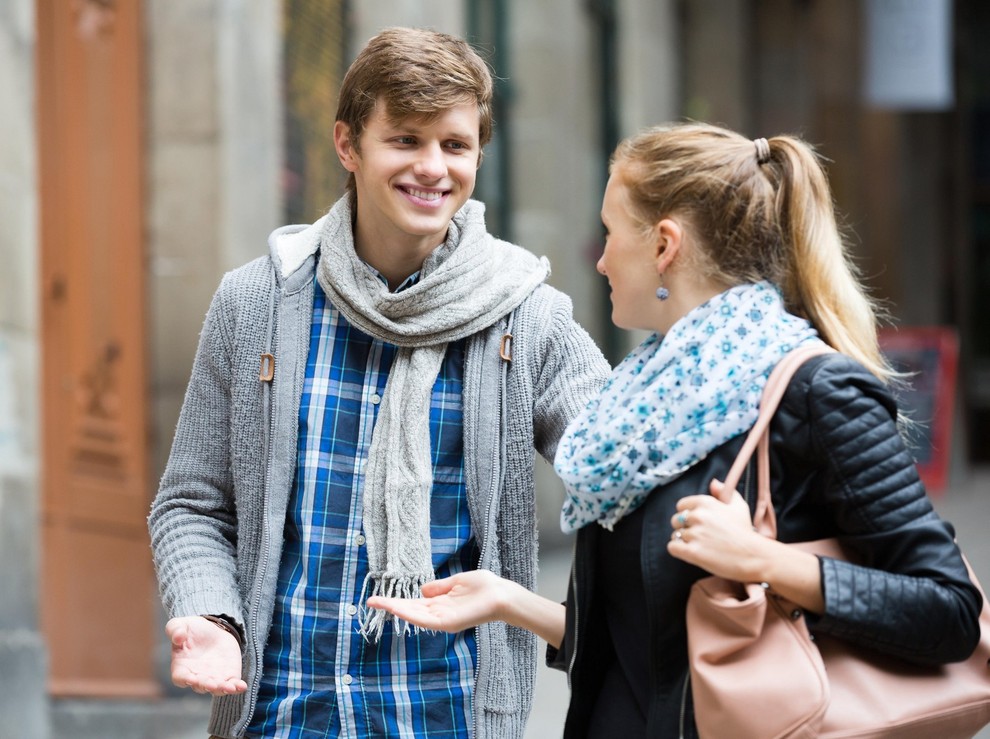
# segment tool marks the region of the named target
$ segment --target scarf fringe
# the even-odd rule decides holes
[[[386,611],[367,607],[367,599],[373,596],[408,599],[422,598],[422,585],[435,579],[434,574],[397,575],[393,573],[369,572],[363,583],[359,600],[359,610],[358,621],[360,625],[359,633],[367,640],[374,643],[379,642],[389,619],[393,624],[393,629],[396,634],[402,636],[414,635],[424,631],[432,633],[432,631],[410,623]]]

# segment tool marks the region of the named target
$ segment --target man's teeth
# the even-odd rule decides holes
[[[407,188],[407,191],[411,196],[426,200],[435,200],[442,197],[443,192],[432,192],[416,190],[416,189]]]

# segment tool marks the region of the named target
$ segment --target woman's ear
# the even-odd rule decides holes
[[[682,247],[684,236],[683,228],[675,219],[666,218],[657,223],[655,230],[656,239],[654,256],[658,274],[666,272]]]
[[[346,123],[342,121],[337,121],[334,126],[333,133],[334,146],[342,166],[349,172],[353,173],[358,169],[359,163],[359,155],[356,148],[352,143],[350,126]]]

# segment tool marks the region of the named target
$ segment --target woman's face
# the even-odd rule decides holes
[[[626,187],[614,173],[607,183],[600,215],[607,234],[603,253],[596,266],[599,273],[607,278],[611,289],[612,321],[619,328],[656,330],[655,316],[659,302],[655,294],[660,282],[656,264],[657,240],[652,232],[647,232],[631,217]]]

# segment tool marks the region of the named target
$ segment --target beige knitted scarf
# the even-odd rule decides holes
[[[430,445],[429,412],[433,386],[441,368],[447,344],[486,329],[516,307],[549,275],[549,263],[514,245],[493,238],[485,229],[483,204],[469,200],[452,219],[446,240],[424,261],[417,283],[398,293],[392,293],[355,253],[349,199],[345,196],[332,208],[322,233],[317,278],[332,304],[356,327],[375,338],[399,346],[393,360],[371,441],[363,494],[364,525],[370,569],[360,599],[362,633],[377,642],[388,619],[393,618],[397,630],[405,632],[410,628],[385,612],[365,607],[368,596],[418,597],[423,583],[433,580],[429,510],[433,478]]]

